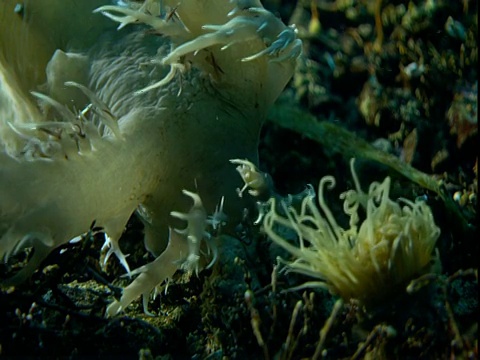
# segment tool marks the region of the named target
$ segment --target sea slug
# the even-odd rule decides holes
[[[241,218],[244,209],[253,207],[252,196],[239,197],[237,189],[241,182],[230,159],[247,159],[256,164],[259,132],[268,110],[292,75],[296,59],[301,53],[301,43],[293,27],[286,26],[256,0],[175,0],[135,2],[118,2],[117,6],[105,5],[106,0],[71,1],[59,0],[26,2],[20,6],[13,0],[0,3],[0,258],[7,261],[11,255],[29,247],[35,250],[27,265],[3,284],[15,284],[27,279],[52,250],[84,234],[93,222],[104,230],[108,252],[117,256],[129,272],[128,264],[118,245],[118,241],[130,216],[136,211],[145,225],[145,248],[157,257],[153,262],[131,272],[136,278],[124,291],[121,299],[111,304],[107,310],[108,315],[115,315],[142,294],[145,301],[153,289],[181,267],[198,270],[201,244],[209,241],[209,231],[222,223],[233,224]]]

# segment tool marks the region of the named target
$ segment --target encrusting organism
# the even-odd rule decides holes
[[[229,231],[241,219],[245,208],[254,208],[252,197],[239,198],[236,189],[240,181],[229,159],[249,159],[254,163],[258,162],[257,148],[259,132],[268,110],[291,77],[302,46],[293,27],[286,26],[256,0],[169,0],[123,1],[114,6],[103,0],[68,1],[64,0],[38,0],[24,3],[21,13],[14,11],[18,2],[7,0],[0,3],[0,257],[6,261],[24,248],[33,248],[33,255],[22,270],[4,281],[4,285],[17,284],[26,279],[52,250],[85,233],[93,221],[105,231],[107,257],[114,253],[130,274],[137,276],[120,298],[107,309],[108,315],[115,315],[142,294],[146,305],[150,293],[180,268],[197,271],[202,251],[212,250],[214,259],[216,252],[207,232]],[[136,211],[144,225],[146,249],[157,258],[143,267],[131,271],[118,242],[128,220]],[[73,20],[64,13],[70,4],[76,13]]]
[[[415,277],[431,270],[435,257],[435,245],[441,231],[435,224],[431,210],[424,200],[411,201],[403,198],[393,201],[389,196],[391,179],[387,176],[382,183],[372,182],[367,193],[362,192],[352,159],[351,170],[355,188],[342,193],[339,198],[343,200],[343,210],[349,217],[349,229],[340,227],[325,201],[324,193],[326,189],[332,189],[335,185],[335,179],[331,176],[325,176],[320,181],[318,192],[318,208],[315,194],[307,195],[303,200],[299,209],[284,205],[279,208],[275,199],[270,200],[270,207],[263,220],[263,226],[268,237],[285,249],[294,257],[292,261],[280,260],[287,264],[287,271],[294,271],[316,279],[305,283],[298,288],[315,287],[327,289],[344,300],[356,299],[366,306],[378,303],[398,290],[399,286],[407,286],[409,281]],[[298,246],[291,243],[280,235],[281,227],[294,230],[298,238]],[[365,212],[365,219],[360,221],[361,211]]]

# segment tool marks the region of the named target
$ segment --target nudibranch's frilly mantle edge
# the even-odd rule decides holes
[[[91,0],[75,15],[81,18],[81,11],[100,13],[120,24],[117,31],[99,20],[97,29],[90,22],[88,30],[80,28],[64,35],[79,51],[67,48],[69,43],[56,44],[51,33],[62,30],[63,17],[50,27],[25,20],[14,25],[25,31],[36,30],[35,36],[49,44],[41,48],[50,59],[46,67],[32,59],[28,69],[37,66],[31,73],[18,68],[16,60],[27,53],[0,47],[0,201],[0,258],[6,259],[24,248],[33,247],[34,253],[27,266],[4,284],[14,284],[26,279],[53,249],[85,233],[94,219],[106,232],[107,258],[114,253],[129,272],[127,261],[117,243],[131,214],[137,211],[145,226],[145,246],[157,258],[152,262],[131,272],[136,278],[107,310],[108,315],[117,314],[142,294],[145,306],[152,290],[173,275],[178,268],[198,271],[203,240],[210,247],[210,230],[227,229],[240,219],[244,209],[252,206],[251,196],[238,197],[239,178],[229,159],[248,159],[256,163],[258,134],[268,108],[278,96],[292,75],[295,61],[301,52],[301,43],[292,27],[287,27],[256,0],[187,0],[145,1],[142,5],[104,6],[100,0]],[[48,18],[49,7],[34,9],[39,17]],[[46,72],[46,83],[38,82],[38,72]],[[2,6],[6,8],[13,3],[7,0]],[[41,7],[42,1],[30,5]]]

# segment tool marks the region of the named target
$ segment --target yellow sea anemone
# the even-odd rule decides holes
[[[319,209],[315,203],[315,195],[305,196],[299,210],[282,204],[283,214],[277,212],[275,199],[270,200],[270,208],[264,219],[264,230],[271,239],[295,256],[293,262],[286,262],[289,270],[307,275],[319,280],[305,283],[299,287],[322,287],[346,300],[355,299],[366,305],[382,300],[417,275],[428,271],[434,256],[434,249],[441,230],[435,225],[431,209],[423,200],[412,201],[402,198],[392,202],[389,196],[391,178],[387,177],[382,183],[373,182],[365,194],[361,189],[352,159],[351,170],[356,190],[348,190],[340,195],[345,213],[350,217],[349,230],[339,226],[331,211],[325,202],[324,193],[325,187],[332,189],[335,185],[335,179],[331,176],[326,176],[321,179],[318,192]],[[299,246],[294,246],[279,235],[279,226],[292,229],[298,234]],[[359,211],[361,207],[365,213],[365,220],[358,226],[360,220]]]

